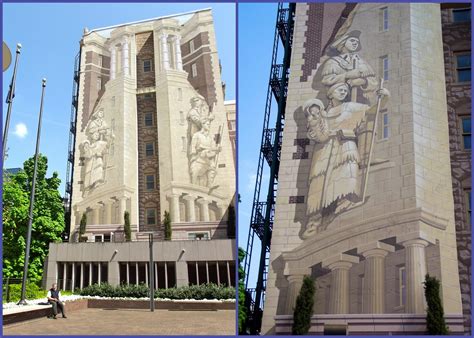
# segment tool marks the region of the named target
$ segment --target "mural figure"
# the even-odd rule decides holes
[[[86,127],[85,131],[87,138],[81,145],[82,156],[85,160],[84,171],[84,192],[90,191],[104,182],[105,174],[105,158],[109,147],[114,138],[114,136],[104,119],[104,113],[102,108],[92,115]]]
[[[189,153],[189,146],[195,133],[201,130],[203,121],[205,119],[211,122],[214,120],[214,114],[209,111],[209,107],[203,97],[199,96],[194,96],[190,101],[191,105],[191,109],[189,111],[187,115],[188,127],[187,138],[188,136],[188,155]]]
[[[303,238],[307,237],[321,229],[321,225],[324,211],[328,209],[334,210],[334,214],[340,213],[351,207],[361,199],[361,177],[359,169],[361,155],[357,145],[357,133],[367,114],[375,114],[377,110],[377,103],[371,106],[355,102],[346,102],[351,88],[346,82],[333,84],[329,89],[327,94],[329,103],[325,110],[322,102],[316,98],[305,102],[304,109],[307,120],[308,138],[317,142],[313,155],[309,176],[309,189],[307,203],[307,223]],[[375,92],[381,99],[380,106],[383,107],[386,103],[390,94],[387,89],[381,88]]]
[[[357,53],[361,49],[360,38],[361,31],[353,30],[339,38],[331,44],[328,54],[331,56],[324,64],[322,68],[322,78],[321,82],[328,88],[338,83],[346,83],[351,87],[350,100],[354,102],[362,102],[370,99],[370,95],[377,89],[377,81],[375,73],[369,64],[364,61]]]
[[[191,183],[196,184],[201,186],[212,187],[216,172],[217,163],[216,158],[218,154],[221,150],[221,146],[217,144],[209,134],[211,120],[206,118],[202,120],[201,130],[195,133],[192,138],[190,150],[190,165]]]

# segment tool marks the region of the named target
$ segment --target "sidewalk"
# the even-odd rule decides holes
[[[3,326],[3,335],[235,335],[235,310],[201,311],[180,311],[158,310],[152,311],[140,309],[101,309],[90,308],[69,313],[67,319],[63,319],[59,314],[57,320],[44,318]]]

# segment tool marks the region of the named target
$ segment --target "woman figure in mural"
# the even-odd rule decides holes
[[[213,139],[209,134],[210,126],[210,119],[202,119],[202,126],[201,130],[195,133],[192,139],[190,151],[190,165],[191,183],[196,184],[201,186],[212,187],[213,182],[216,175],[216,169],[215,160],[217,155],[221,150],[221,146],[216,145]]]
[[[309,177],[309,187],[307,203],[307,226],[302,238],[306,238],[321,229],[323,214],[332,214],[336,215],[350,208],[362,198],[361,179],[359,169],[361,152],[366,150],[357,148],[357,133],[364,118],[367,114],[376,114],[377,104],[370,106],[354,102],[345,102],[351,88],[345,83],[337,83],[328,89],[328,97],[330,101],[326,113],[322,102],[316,99],[310,100],[303,106],[307,119],[308,137],[317,143],[313,154]],[[381,98],[381,108],[385,105],[390,95],[388,89],[382,88],[376,92]]]
[[[105,171],[105,162],[104,157],[108,150],[111,141],[113,140],[114,136],[110,129],[103,118],[104,114],[102,109],[93,114],[86,127],[85,133],[86,133],[88,139],[81,144],[82,155],[85,159],[84,172],[84,191],[88,191],[103,183],[104,183]]]
[[[361,31],[353,30],[339,38],[331,44],[328,54],[332,56],[324,64],[322,68],[322,78],[321,82],[328,88],[333,85],[339,83],[346,83],[351,87],[350,100],[354,102],[366,103],[371,100],[370,94],[376,91],[377,85],[377,80],[374,72],[370,65],[363,60],[357,53],[361,49],[360,38]]]
[[[187,134],[188,142],[188,159],[189,157],[189,151],[191,142],[193,137],[195,133],[201,130],[202,126],[203,120],[206,119],[211,122],[214,120],[214,114],[209,111],[209,107],[206,102],[202,96],[195,96],[190,100],[191,108],[187,114],[188,128]]]

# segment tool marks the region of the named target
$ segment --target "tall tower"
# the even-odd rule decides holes
[[[333,330],[346,334],[411,334],[425,331],[426,306],[423,285],[426,272],[441,280],[441,298],[451,332],[463,333],[462,307],[458,270],[451,175],[442,35],[439,4],[348,4],[298,3],[296,7],[294,36],[279,175],[262,330],[264,334],[291,334],[291,322],[296,299],[305,275],[312,277],[316,285],[314,315],[310,333],[319,334]]]
[[[143,232],[154,232],[158,238],[163,238],[162,220],[166,210],[170,213],[174,239],[202,238],[211,239],[227,238],[227,214],[235,193],[235,168],[225,109],[218,55],[211,9],[89,31],[85,30],[81,44],[80,75],[76,131],[71,223],[71,237],[77,240],[80,221],[84,214],[87,219],[86,235],[90,241],[113,237],[118,241],[123,234],[124,213],[129,211],[133,240],[145,239]]]

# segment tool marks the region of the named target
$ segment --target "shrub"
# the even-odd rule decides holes
[[[305,276],[303,280],[303,284],[299,294],[296,301],[296,305],[294,310],[293,321],[292,334],[297,335],[303,335],[307,334],[310,328],[311,324],[311,318],[313,311],[315,288],[313,279],[309,276]]]
[[[231,287],[218,286],[211,283],[210,284],[196,285],[165,289],[159,289],[155,291],[155,298],[184,299],[194,299],[198,300],[207,299],[235,299],[235,288]],[[106,283],[102,283],[101,285],[95,284],[86,287],[81,290],[76,290],[81,296],[117,297],[144,298],[149,297],[149,288],[144,284],[134,285],[136,284],[124,284],[116,286],[112,286]]]
[[[27,300],[31,300],[41,298],[46,298],[47,290],[41,290],[39,286],[33,283],[27,283],[25,296]],[[10,298],[9,301],[12,302],[17,302],[21,299],[21,295],[22,283],[18,284],[10,284],[9,287]],[[6,301],[7,295],[6,296],[6,289],[3,295],[3,300]]]
[[[80,225],[79,232],[80,236],[84,235],[86,230],[87,218],[86,213],[83,213],[80,223]]]
[[[425,277],[424,287],[425,289],[425,296],[428,307],[427,312],[427,316],[426,320],[427,324],[427,330],[429,335],[448,335],[449,331],[444,318],[444,310],[441,301],[439,292],[440,288],[440,281],[435,277],[431,277],[428,273]]]
[[[164,223],[164,232],[165,240],[171,240],[172,235],[171,222],[170,215],[168,211],[165,211],[164,216],[163,225]]]
[[[124,230],[126,241],[131,241],[131,232],[130,219],[130,215],[128,211],[125,211],[124,214]]]

